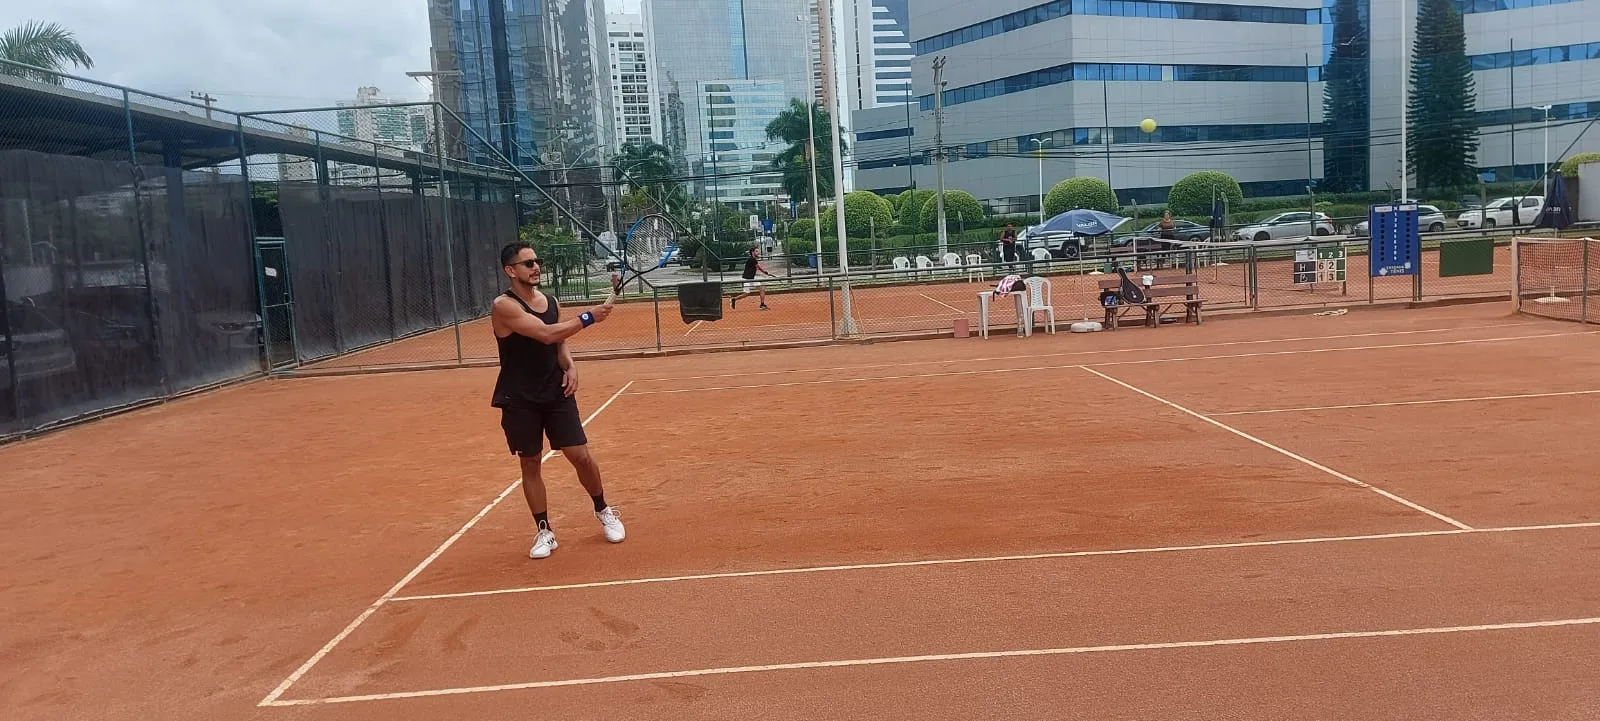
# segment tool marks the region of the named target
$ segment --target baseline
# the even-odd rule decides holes
[[[864,370],[953,363],[975,363],[1043,358],[1143,352],[1282,343],[1455,332],[1466,330],[1482,330],[1515,327],[1537,327],[1545,324],[1528,322],[1483,325],[1470,328],[1441,328],[1347,334],[1229,341],[1161,346],[1148,346],[1001,356],[908,361],[896,363],[862,364],[846,366],[735,372],[703,375],[662,377],[637,379],[636,383],[647,383],[777,375],[799,372],[822,372]]]
[[[1236,411],[1209,413],[1205,415],[1214,418],[1219,417],[1353,409],[1463,403],[1589,395],[1600,394],[1600,389],[1595,390],[1585,390],[1470,397],[1352,404]]]
[[[1459,340],[1328,348],[1305,349],[1205,356],[1047,365],[1012,368],[992,368],[881,376],[867,376],[767,383],[630,391],[629,395],[655,395],[772,388],[960,376],[1119,366],[1276,356],[1460,345],[1600,334],[1600,331],[1574,331],[1569,332]],[[812,369],[798,369],[784,372],[807,372]]]
[[[1396,502],[1464,530],[1471,530],[1471,526],[1404,498],[1282,448],[1209,417],[1086,366],[1083,370],[1233,434],[1295,460],[1334,477],[1374,492]]]
[[[271,706],[306,706],[548,688],[597,685],[629,682],[784,671],[1008,658],[1147,651],[1306,642],[1349,639],[1471,633],[1579,626],[1600,624],[1600,617],[1573,618],[1457,626],[1423,627],[1289,635],[1035,649],[1027,649],[818,661],[748,666],[737,666],[482,686],[274,701]]]
[[[1426,537],[1483,534],[1500,534],[1590,528],[1600,528],[1600,521],[1557,524],[1402,532],[1393,533],[1233,542],[1176,546],[1055,552],[1049,553],[921,560],[841,565],[793,567],[750,571],[712,573],[510,588],[489,590],[392,597],[390,603],[468,598],[634,585],[866,570],[1065,559],[1090,557],[1192,552],[1283,546],[1325,544]]]
[[[409,584],[495,508],[521,484],[520,476],[510,484],[451,536],[442,543],[403,577],[363,611],[350,623],[285,679],[256,705],[263,707],[281,705],[278,699],[336,647]],[[624,393],[633,382],[629,381],[622,386],[607,400],[581,422],[585,427]],[[553,457],[558,451],[550,450],[541,459],[541,463]]]

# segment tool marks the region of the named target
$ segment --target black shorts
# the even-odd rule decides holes
[[[536,456],[543,451],[543,437],[548,437],[552,450],[585,445],[587,440],[575,397],[570,396],[558,401],[531,407],[502,407],[502,426],[510,452],[517,455]]]

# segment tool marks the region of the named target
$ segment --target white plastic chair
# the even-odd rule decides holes
[[[981,256],[977,254],[968,254],[965,258],[965,264],[967,267],[967,271],[966,275],[969,282],[975,281],[981,281],[985,279],[985,272],[982,266],[983,261]]]
[[[911,262],[906,256],[897,256],[892,259],[892,266],[894,270],[899,271],[909,270],[911,267]]]
[[[1048,250],[1041,248],[1035,248],[1031,250],[1032,258],[1036,261],[1050,261],[1052,257]]]
[[[915,260],[916,267],[919,275],[922,270],[928,270],[932,274],[934,267],[934,263],[927,255],[918,255]]]
[[[1051,283],[1047,278],[1040,276],[1032,276],[1025,279],[1024,283],[1028,289],[1028,304],[1029,320],[1031,324],[1034,313],[1045,312],[1048,320],[1046,327],[1047,333],[1054,334],[1056,321],[1054,315],[1052,301]]]
[[[941,264],[945,273],[950,273],[954,274],[959,273],[962,263],[960,255],[953,252],[947,252],[941,258]]]

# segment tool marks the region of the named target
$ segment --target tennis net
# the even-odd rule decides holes
[[[1513,257],[1515,292],[1514,299],[1518,312],[1544,317],[1582,322],[1600,323],[1600,240],[1584,238],[1517,237],[1513,239]]]

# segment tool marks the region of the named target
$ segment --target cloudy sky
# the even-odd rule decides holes
[[[191,91],[205,91],[217,98],[217,107],[234,110],[319,106],[354,97],[358,87],[373,85],[395,100],[426,100],[428,88],[404,72],[429,69],[429,37],[425,0],[40,0],[0,0],[0,28],[10,28],[29,20],[54,21],[73,31],[95,61],[94,69],[73,73],[187,100]],[[610,0],[608,11],[637,11],[639,0]]]

